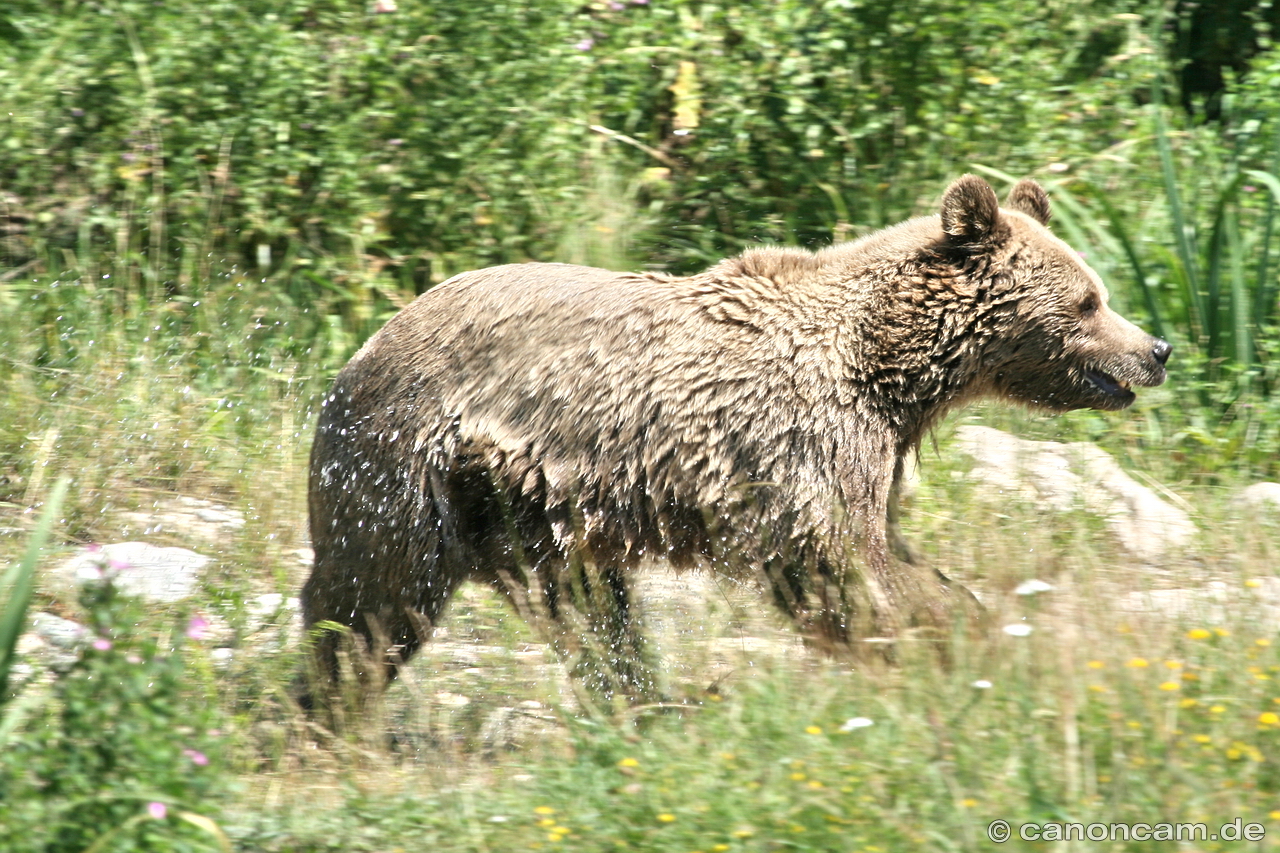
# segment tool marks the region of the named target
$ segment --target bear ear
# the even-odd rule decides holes
[[[1037,182],[1030,180],[1023,180],[1015,184],[1008,196],[1005,208],[1023,213],[1044,225],[1048,225],[1051,215],[1049,199],[1045,191]]]
[[[993,190],[983,179],[971,174],[966,174],[951,184],[944,194],[941,209],[942,230],[955,242],[975,246],[990,242],[997,232],[1000,220],[999,202]]]

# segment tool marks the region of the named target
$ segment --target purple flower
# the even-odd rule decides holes
[[[153,801],[148,804],[147,809],[149,816],[156,820],[162,820],[166,818],[167,814],[167,806],[164,802]]]
[[[188,638],[197,641],[206,639],[209,633],[209,624],[207,620],[199,615],[195,615],[189,621],[185,633]]]
[[[594,46],[595,42],[593,38],[588,37],[575,44],[575,48],[582,51],[590,51]]]
[[[107,638],[99,637],[93,641],[92,646],[96,650],[105,652],[111,649],[113,645],[111,641]]]
[[[112,572],[118,573],[130,569],[131,565],[128,561],[117,558],[114,558],[109,561],[108,566]],[[132,162],[134,158],[130,155],[128,162]]]
[[[198,766],[206,766],[209,762],[208,757],[203,753],[197,750],[191,749],[184,749],[183,754],[187,756],[192,762]]]

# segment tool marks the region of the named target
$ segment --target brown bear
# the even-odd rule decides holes
[[[464,273],[430,290],[389,321],[342,370],[324,403],[311,457],[310,520],[316,566],[302,593],[305,622],[341,622],[372,643],[391,671],[421,644],[459,584],[470,579],[495,585],[528,614],[533,604],[610,662],[600,686],[633,692],[647,689],[627,577],[644,558],[757,574],[776,603],[810,635],[839,646],[867,631],[892,631],[911,624],[948,625],[955,594],[940,575],[913,566],[896,535],[896,494],[905,459],[946,412],[979,397],[998,397],[1052,410],[1125,408],[1135,399],[1131,387],[1160,385],[1171,348],[1110,310],[1105,285],[1076,252],[1050,232],[1047,194],[1032,180],[1014,185],[1003,210],[988,183],[968,174],[946,189],[939,213],[816,252],[792,248],[756,248],[687,278],[531,262]],[[331,633],[319,645],[322,669],[334,671],[336,641]]]

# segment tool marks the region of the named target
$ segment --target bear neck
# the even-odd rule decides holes
[[[983,368],[983,351],[1013,311],[999,255],[958,257],[935,249],[945,241],[936,216],[912,221],[852,243],[840,244],[816,253],[792,248],[753,249],[708,271],[715,302],[741,304],[737,317],[750,316],[781,352],[794,352],[793,363],[816,365],[813,386],[833,389],[836,405],[870,430],[887,426],[899,440],[900,450],[911,449],[951,410],[990,392]]]

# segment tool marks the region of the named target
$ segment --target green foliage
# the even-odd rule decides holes
[[[7,14],[23,38],[0,42],[0,172],[12,225],[3,250],[12,263],[118,275],[127,284],[188,288],[227,268],[275,278],[297,304],[326,291],[341,291],[355,304],[371,282],[417,290],[467,267],[553,256],[570,233],[602,224],[589,176],[616,169],[633,216],[650,227],[642,254],[658,265],[684,270],[760,240],[811,243],[902,218],[978,152],[1018,172],[1040,165],[1045,151],[1091,147],[1121,131],[1109,106],[1133,90],[1133,25],[1118,2],[1061,10],[1025,0],[966,7],[939,0],[908,6],[889,0],[731,4],[692,2],[574,4],[555,0],[505,0],[483,8],[461,2],[403,3],[397,12],[372,15],[365,3],[215,0],[198,4],[115,0],[20,8]],[[1091,39],[1115,52],[1084,51],[1078,43]]]
[[[213,798],[224,785],[215,715],[185,659],[185,634],[199,635],[204,621],[182,619],[168,626],[157,625],[138,601],[122,594],[112,578],[129,567],[102,565],[100,579],[83,582],[80,603],[89,621],[90,637],[74,664],[52,678],[43,712],[26,723],[0,751],[0,842],[6,849],[74,853],[81,851],[193,851],[229,848],[219,827],[201,813],[213,805]]]

